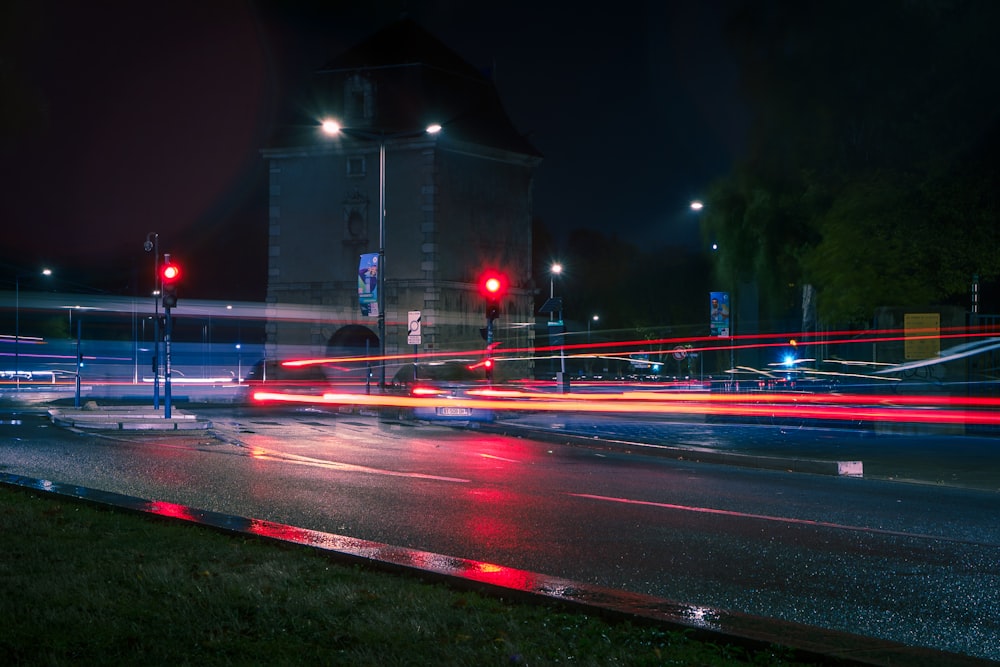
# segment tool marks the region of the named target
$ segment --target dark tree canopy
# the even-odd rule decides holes
[[[986,0],[881,0],[877,2],[802,3],[796,0],[756,1],[748,2],[735,14],[728,33],[739,57],[744,87],[754,118],[747,157],[731,175],[714,186],[704,220],[706,233],[719,243],[723,279],[758,282],[764,307],[775,314],[790,304],[789,292],[810,283],[818,290],[820,316],[829,324],[867,322],[877,306],[966,304],[973,274],[992,281],[1000,275],[998,220],[1000,125],[1000,45],[994,33],[1000,22],[1000,4]]]

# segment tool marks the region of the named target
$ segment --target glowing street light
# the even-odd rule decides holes
[[[379,148],[379,241],[377,279],[377,295],[379,342],[380,348],[380,387],[384,390],[386,385],[385,358],[386,354],[385,331],[385,250],[386,232],[385,223],[386,201],[386,179],[385,174],[386,152],[386,142],[395,139],[418,137],[424,134],[436,134],[442,131],[442,125],[435,123],[427,126],[424,130],[399,132],[390,134],[343,127],[335,119],[323,119],[320,126],[324,134],[334,136],[342,133],[378,142]]]
[[[595,314],[588,322],[588,332],[587,341],[589,346],[591,339],[591,324],[599,321],[599,315]]]
[[[562,346],[563,335],[561,332],[560,337],[560,370],[557,383],[564,391],[566,390],[565,379],[565,359],[564,350]],[[563,268],[562,263],[554,262],[550,268],[550,299],[554,299],[554,280],[556,275],[561,275]],[[559,309],[560,313],[558,326],[564,328],[562,308],[560,303]],[[550,327],[556,326],[554,319],[555,309],[550,311]]]
[[[550,298],[554,298],[554,279],[556,275],[560,275],[563,269],[562,265],[559,263],[553,263],[550,268]]]
[[[15,276],[15,383],[16,391],[19,391],[20,385],[19,351],[20,339],[19,306],[20,278],[36,274],[20,274],[16,273]],[[51,269],[43,268],[39,274],[47,277],[52,275]]]

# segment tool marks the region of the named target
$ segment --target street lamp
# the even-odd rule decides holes
[[[153,292],[154,306],[154,352],[152,368],[153,372],[154,396],[154,409],[159,409],[159,343],[160,339],[159,332],[159,298],[160,290],[158,233],[149,232],[143,245],[146,252],[153,252],[154,260],[154,288]]]
[[[589,346],[591,340],[591,324],[599,321],[599,315],[594,314],[588,322],[588,332],[587,341]]]
[[[438,134],[442,129],[442,125],[434,123],[419,131],[406,131],[389,134],[342,127],[336,120],[326,119],[321,122],[322,131],[329,136],[335,136],[341,133],[378,142],[379,148],[379,241],[377,279],[378,334],[380,343],[380,387],[384,390],[386,382],[385,304],[385,252],[386,230],[385,225],[386,203],[386,182],[385,171],[387,142],[394,139],[411,138],[429,134]]]
[[[563,346],[564,333],[564,327],[562,307],[560,302],[559,311],[559,319],[558,326],[563,329],[560,333],[560,371],[558,375],[557,384],[561,387],[562,391],[566,391],[565,378],[565,358]],[[550,270],[550,299],[554,299],[554,280],[556,275],[561,275],[564,266],[557,262],[551,265]],[[555,309],[550,312],[550,326],[556,326],[554,321]]]
[[[728,329],[730,358],[729,363],[730,369],[735,369],[735,354],[733,340],[735,329],[735,311],[732,309],[735,304],[735,291],[730,296],[729,307],[729,320],[727,326]],[[693,200],[690,205],[691,210],[701,215],[704,208],[704,203],[698,200]],[[719,252],[719,243],[714,241],[711,245],[712,253]],[[732,285],[733,289],[735,290],[735,285]]]
[[[20,384],[19,351],[20,337],[19,314],[19,302],[20,278],[35,274],[23,274],[15,273],[15,385],[16,391],[19,391]],[[49,276],[53,275],[51,269],[45,268],[40,271],[40,275]]]
[[[563,268],[561,264],[557,262],[552,264],[550,268],[550,298],[554,298],[554,280],[555,276],[561,274]],[[549,314],[554,317],[554,312]]]

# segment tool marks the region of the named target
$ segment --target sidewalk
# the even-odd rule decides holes
[[[69,408],[55,407],[47,410],[51,420],[57,426],[89,430],[110,431],[179,431],[206,430],[212,428],[212,422],[192,414],[172,408],[170,418],[165,417],[165,408],[156,409],[144,406],[103,406],[94,401],[89,401],[81,408]]]

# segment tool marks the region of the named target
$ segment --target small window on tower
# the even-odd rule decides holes
[[[375,92],[373,83],[366,77],[359,74],[355,74],[347,78],[344,84],[344,96],[346,120],[352,124],[363,124],[374,119],[374,98]]]
[[[355,156],[347,158],[347,175],[351,177],[357,177],[364,176],[366,172],[365,158],[360,156]]]

